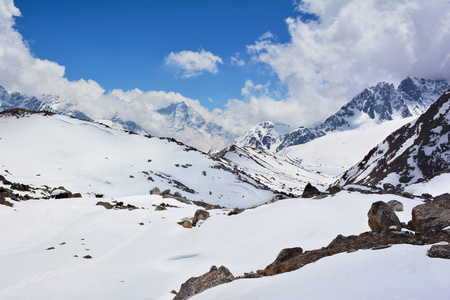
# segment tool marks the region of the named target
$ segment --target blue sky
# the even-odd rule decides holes
[[[174,91],[193,99],[197,99],[208,108],[221,107],[231,98],[242,98],[241,91],[247,79],[251,79],[255,84],[270,82],[273,87],[277,85],[278,77],[266,65],[251,61],[246,46],[255,43],[265,32],[271,32],[279,43],[288,42],[290,38],[285,19],[299,14],[291,0],[208,1],[172,0],[168,1],[80,0],[76,1],[58,0],[32,1],[28,0],[16,0],[15,4],[23,16],[16,18],[16,28],[28,43],[33,54],[38,58],[53,61],[64,66],[68,80],[89,79],[95,80],[107,91],[114,89],[130,90],[136,88],[144,91],[153,90]],[[177,68],[166,64],[165,59],[171,52],[190,51],[197,52],[203,50],[222,58],[222,63],[218,63],[218,73],[203,72],[203,75],[187,78],[183,78]],[[242,66],[232,63],[231,58],[238,54],[239,59],[246,63]]]

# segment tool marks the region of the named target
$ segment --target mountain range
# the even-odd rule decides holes
[[[374,86],[365,89],[346,104],[336,113],[318,122],[306,127],[301,127],[286,133],[282,130],[279,132],[269,128],[275,128],[275,124],[271,122],[259,123],[233,142],[240,147],[255,147],[274,152],[278,152],[288,147],[305,143],[333,132],[357,129],[379,124],[388,121],[414,116],[418,116],[427,110],[432,103],[450,88],[448,82],[441,80],[434,80],[408,77],[402,81],[397,88],[392,84],[381,82]],[[287,128],[289,127],[277,125],[277,128]]]

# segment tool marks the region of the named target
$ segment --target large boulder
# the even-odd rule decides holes
[[[399,201],[395,200],[391,200],[387,202],[387,205],[393,209],[395,211],[399,211],[397,212],[403,211],[403,204]]]
[[[450,259],[450,244],[445,244],[447,245],[433,245],[428,251],[427,255],[430,257],[437,258],[441,258]]]
[[[311,198],[315,196],[323,194],[316,188],[312,184],[308,183],[305,187],[302,196],[302,198]]]
[[[446,193],[437,197],[431,202],[414,207],[412,211],[412,221],[413,227],[416,232],[420,232],[425,234],[430,233],[437,232],[441,230],[450,225],[450,194]]]
[[[370,228],[373,232],[377,232],[400,231],[402,227],[400,221],[394,211],[384,201],[378,201],[373,203],[368,213],[368,219],[369,217],[368,223]]]
[[[216,266],[212,266],[210,271],[198,277],[192,277],[182,284],[180,290],[174,298],[173,300],[182,300],[187,299],[210,288],[214,287],[221,284],[231,282],[236,278],[233,275],[226,267],[222,266],[218,269]]]
[[[205,210],[200,209],[195,212],[195,213],[192,224],[195,227],[200,220],[205,220],[210,217],[210,213]]]

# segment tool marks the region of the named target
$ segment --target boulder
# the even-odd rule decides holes
[[[236,278],[233,275],[226,267],[222,266],[218,269],[216,266],[212,266],[210,271],[198,277],[192,277],[182,284],[180,290],[174,298],[174,300],[182,300],[187,299],[208,289],[217,286],[221,284],[231,282]]]
[[[282,262],[286,261],[293,257],[297,256],[303,253],[303,249],[300,247],[295,247],[293,248],[288,248],[282,249],[275,260],[272,264],[278,264]]]
[[[343,190],[343,188],[337,185],[333,185],[335,186],[331,186],[326,190],[331,194],[335,194]]]
[[[105,207],[107,209],[112,209],[114,207],[111,203],[102,201],[100,201],[95,205],[99,205]]]
[[[412,213],[412,222],[414,230],[421,233],[426,234],[430,234],[441,231],[444,228],[450,225],[450,194],[446,193],[437,197],[432,201],[425,204],[419,205],[413,208]]]
[[[167,189],[161,192],[162,197],[163,196],[171,194],[170,193],[170,189]]]
[[[192,223],[188,220],[184,220],[177,223],[178,224],[184,227],[185,228],[192,228]]]
[[[151,190],[150,191],[150,195],[161,195],[161,192],[159,188],[157,187],[156,187]]]
[[[368,222],[370,229],[374,232],[401,231],[402,226],[397,216],[393,210],[386,203],[382,201],[378,201],[373,203],[368,213],[368,218],[369,218]]]
[[[192,224],[195,227],[200,220],[205,220],[210,217],[210,213],[205,210],[200,209],[195,212],[195,213]]]
[[[391,200],[386,203],[392,210],[400,212],[401,211],[403,211],[403,204],[399,201],[395,200]]]
[[[52,190],[50,196],[55,199],[72,198],[73,196],[73,194],[62,186],[58,187],[60,188],[56,188]]]
[[[311,198],[315,196],[323,194],[316,188],[312,184],[308,183],[305,187],[302,196],[302,198]]]
[[[435,258],[439,258],[450,259],[450,244],[445,244],[447,245],[434,245],[428,250],[427,255],[430,257]]]

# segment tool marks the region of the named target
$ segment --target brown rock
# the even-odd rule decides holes
[[[420,232],[425,234],[434,232],[439,231],[446,227],[450,225],[450,194],[447,193],[437,197],[431,202],[414,207],[412,211],[412,221],[415,232]]]
[[[222,265],[218,270],[216,266],[212,266],[210,271],[198,277],[192,277],[182,284],[180,290],[174,298],[173,300],[182,300],[187,299],[208,289],[224,283],[232,282],[235,278],[231,272],[227,268]]]
[[[195,227],[200,220],[205,220],[210,217],[210,213],[205,210],[198,209],[195,213],[192,224]]]
[[[446,244],[448,245],[433,245],[428,251],[427,255],[430,257],[435,258],[439,258],[450,259],[450,244]]]
[[[393,210],[386,203],[382,201],[377,202],[373,203],[368,213],[368,218],[369,218],[368,222],[370,229],[374,232],[400,231],[402,227],[400,222],[397,216]]]

